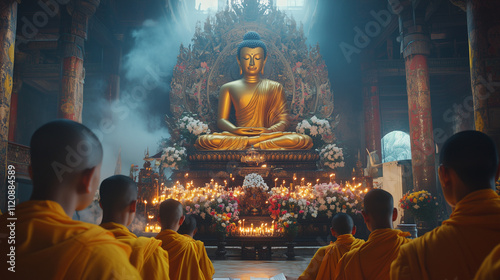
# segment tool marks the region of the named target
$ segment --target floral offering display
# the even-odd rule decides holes
[[[263,190],[261,191],[267,191],[269,188],[265,182],[262,176],[256,173],[251,173],[247,175],[246,175],[242,186],[244,190],[250,188],[259,188]]]
[[[344,167],[345,165],[343,152],[342,148],[337,147],[336,144],[331,144],[324,146],[320,151],[320,160],[322,164],[325,168],[333,170],[339,167]]]
[[[276,229],[281,230],[285,235],[292,236],[296,235],[298,231],[297,214],[291,213],[285,213],[285,214],[279,217],[277,222],[275,225]]]
[[[429,221],[436,220],[436,215],[439,208],[439,204],[437,200],[437,197],[433,197],[431,193],[427,191],[423,190],[421,191],[408,193],[403,196],[400,201],[400,207],[404,210],[409,211],[414,217],[418,221]]]
[[[315,116],[311,117],[312,118],[305,119],[301,122],[297,124],[296,128],[296,132],[299,133],[309,135],[313,139],[314,147],[319,149],[326,144],[332,143],[334,140],[334,135],[329,121],[325,119],[320,119]]]
[[[206,209],[214,219],[215,224],[217,232],[227,234],[231,232],[231,230],[235,229],[236,225],[235,223],[239,220],[238,215],[239,214],[238,207],[239,202],[237,198],[230,192],[221,194],[214,199],[210,204],[210,206]]]
[[[324,183],[322,184],[318,184],[313,187],[313,194],[315,198],[313,206],[314,211],[310,214],[314,218],[318,217],[331,219],[330,218],[337,213],[345,213],[351,215],[356,215],[360,213],[362,208],[362,201],[366,190],[356,193],[352,187],[342,187],[335,183]]]
[[[174,147],[169,147],[163,148],[163,153],[161,159],[163,163],[163,167],[168,168],[178,169],[183,167],[187,165],[187,153],[186,148],[176,145],[172,146]]]
[[[203,134],[208,134],[211,132],[209,128],[208,124],[197,119],[195,114],[188,113],[184,113],[177,123],[180,130],[181,137],[185,139],[188,143],[193,144],[198,137]]]

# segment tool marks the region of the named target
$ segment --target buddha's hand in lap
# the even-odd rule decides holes
[[[233,133],[238,135],[247,136],[256,136],[260,135],[264,133],[268,133],[272,132],[272,131],[266,128],[260,127],[237,127],[235,130],[231,131]]]

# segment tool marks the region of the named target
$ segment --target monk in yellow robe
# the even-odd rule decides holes
[[[264,74],[264,69],[267,59],[267,48],[257,32],[249,32],[244,35],[244,40],[239,44],[237,52],[237,59],[243,79],[238,80],[224,84],[220,90],[217,126],[224,132],[201,136],[196,140],[195,147],[200,150],[243,150],[251,147],[270,150],[291,149],[310,149],[313,145],[312,139],[308,136],[292,132],[284,132],[289,124],[287,107],[282,85],[277,82],[265,79],[261,79],[260,74]],[[231,107],[235,110],[236,125],[230,122]]]
[[[337,267],[337,275],[335,279],[339,280],[350,279],[385,280],[389,279],[389,275],[391,263],[397,256],[401,245],[410,242],[406,237],[411,234],[393,229],[393,223],[397,218],[397,209],[394,208],[392,195],[386,191],[381,189],[373,189],[367,193],[364,199],[364,208],[362,214],[367,227],[371,232],[367,241],[361,246],[346,253],[341,259]]]
[[[169,269],[168,254],[161,246],[162,242],[154,238],[138,237],[125,227],[130,225],[135,217],[136,212],[137,192],[137,184],[129,177],[122,175],[114,175],[104,180],[99,188],[100,200],[100,205],[103,210],[103,217],[101,225],[104,229],[111,231],[118,241],[128,245],[133,249],[130,258],[131,264],[136,267],[143,279],[169,279]]]
[[[183,223],[177,232],[185,236],[192,238],[195,242],[196,247],[198,255],[200,258],[200,267],[204,274],[206,279],[212,279],[215,272],[215,270],[211,261],[208,256],[206,249],[203,242],[199,240],[195,240],[194,237],[197,231],[197,223],[195,217],[191,215],[186,215]]]
[[[8,236],[15,231],[15,238],[13,242],[0,242],[0,249],[2,253],[1,266],[3,279],[141,279],[139,272],[129,263],[130,247],[116,240],[113,234],[96,225],[72,220],[73,213],[87,208],[92,201],[99,185],[101,164],[103,154],[102,145],[96,136],[86,127],[79,123],[67,120],[56,120],[41,126],[32,136],[30,145],[31,163],[29,170],[33,185],[33,192],[29,201],[20,204],[0,218],[0,235]],[[9,262],[5,261],[5,255],[9,258]]]
[[[356,232],[356,227],[352,219],[349,215],[342,213],[337,213],[332,219],[331,232],[333,236],[337,238],[337,240],[329,245],[320,248],[315,255],[307,268],[298,279],[303,280],[311,279],[324,280],[334,279],[336,272],[338,263],[344,254],[350,250],[358,247],[365,243],[363,239],[358,239],[353,236]]]
[[[498,245],[485,259],[479,269],[475,276],[474,280],[496,280],[500,279],[500,245]]]
[[[193,279],[206,280],[205,275],[200,266],[200,258],[196,243],[192,238],[177,233],[177,231],[184,220],[183,209],[181,203],[173,199],[167,199],[160,204],[159,211],[159,219],[162,229],[162,231],[155,237],[162,241],[162,247],[169,253],[169,261],[170,279],[183,280],[189,280]]]
[[[441,149],[440,157],[439,178],[445,199],[454,209],[449,219],[444,221],[441,226],[415,240],[411,243],[402,247],[397,258],[391,268],[391,279],[473,279],[482,262],[492,249],[500,243],[500,197],[494,192],[495,182],[499,175],[497,149],[492,139],[485,134],[477,131],[464,131],[454,135],[446,141]]]

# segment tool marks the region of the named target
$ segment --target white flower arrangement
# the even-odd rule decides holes
[[[247,175],[246,174],[243,184],[243,189],[252,188],[260,188],[264,191],[267,191],[269,188],[262,177],[262,176],[256,173],[251,173]]]
[[[186,114],[182,117],[181,117],[177,123],[179,128],[182,136],[189,142],[193,143],[199,136],[203,134],[207,134],[211,133],[208,124],[199,120],[195,118],[195,115],[191,114]]]
[[[167,168],[171,168],[178,169],[180,165],[181,165],[187,161],[187,153],[185,148],[183,147],[176,146],[172,147],[168,147],[163,149],[163,153],[161,158],[163,162],[163,167]]]
[[[320,119],[314,116],[308,119],[305,119],[301,122],[297,124],[296,128],[296,132],[302,134],[306,134],[312,137],[316,148],[320,148],[322,146],[326,143],[330,143],[334,140],[333,135],[332,128],[329,121],[325,119]]]
[[[344,159],[342,148],[337,147],[335,144],[331,144],[324,146],[320,151],[320,159],[323,164],[323,166],[333,170],[337,168],[338,167],[344,167],[345,164]]]

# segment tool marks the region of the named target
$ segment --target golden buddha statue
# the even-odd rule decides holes
[[[217,126],[224,132],[200,136],[196,141],[195,146],[198,150],[242,150],[252,147],[265,150],[285,150],[311,149],[314,141],[308,136],[292,132],[284,132],[289,124],[285,97],[282,85],[277,82],[265,79],[261,79],[260,74],[264,72],[264,67],[267,60],[267,48],[260,38],[259,34],[255,32],[247,32],[244,37],[243,42],[238,45],[237,59],[243,79],[238,80],[224,84],[220,90]],[[229,121],[231,106],[235,107],[236,125]]]

